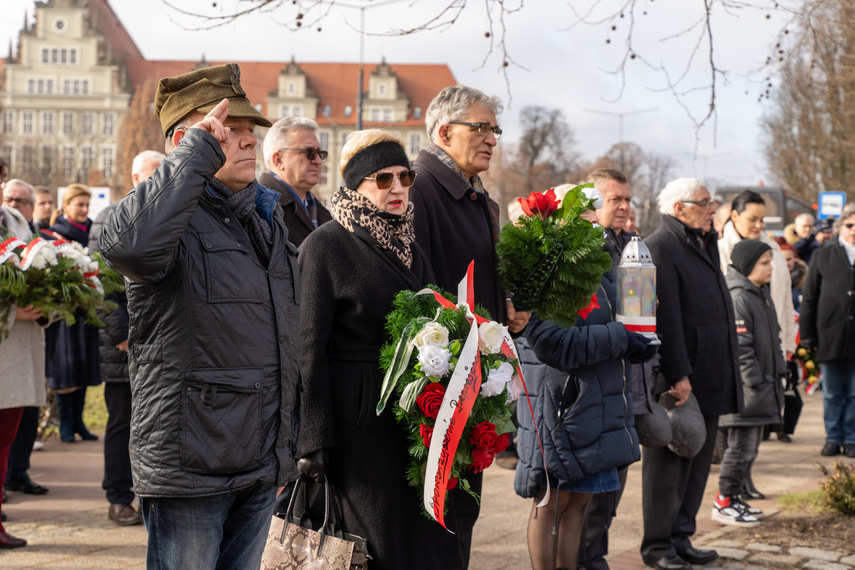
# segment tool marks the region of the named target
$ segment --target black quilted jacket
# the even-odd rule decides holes
[[[198,129],[190,129],[180,144],[149,179],[130,192],[110,214],[98,240],[106,261],[131,281],[127,289],[130,324],[129,344],[133,415],[130,446],[135,492],[144,497],[216,495],[261,483],[281,485],[297,476],[294,460],[297,412],[299,314],[295,299],[299,299],[295,250],[289,245],[276,193],[259,185],[256,209],[272,223],[273,237],[269,267],[260,264],[249,237],[225,203],[205,187],[226,159],[215,138]]]

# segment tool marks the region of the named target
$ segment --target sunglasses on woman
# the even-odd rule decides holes
[[[365,177],[365,180],[374,180],[378,189],[383,190],[390,188],[396,176],[400,179],[400,182],[403,187],[408,187],[412,185],[416,177],[416,172],[412,170],[401,171],[398,175],[388,172],[380,173],[373,177]]]

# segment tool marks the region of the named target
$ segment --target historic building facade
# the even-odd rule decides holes
[[[183,73],[203,65],[215,65],[227,62],[146,60],[106,0],[48,0],[35,3],[35,24],[26,23],[20,33],[15,53],[10,53],[0,67],[0,154],[11,166],[11,175],[54,187],[77,181],[117,186],[122,178],[116,170],[118,151],[129,141],[123,140],[122,125],[134,92],[153,80]],[[326,198],[341,184],[338,163],[343,140],[357,125],[359,63],[297,63],[293,59],[289,62],[238,62],[242,71],[242,83],[249,97],[272,122],[286,116],[305,116],[318,121],[320,145],[330,152],[317,193]],[[362,128],[377,127],[392,131],[401,139],[412,159],[428,143],[423,114],[430,101],[442,88],[457,83],[447,65],[402,65],[382,63],[364,65]],[[161,151],[162,141],[147,145]],[[263,169],[259,142],[259,172]],[[146,148],[129,148],[133,154]]]

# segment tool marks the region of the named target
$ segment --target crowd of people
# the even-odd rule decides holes
[[[782,425],[784,381],[800,328],[802,345],[818,349],[822,370],[827,441],[822,454],[855,456],[855,206],[846,206],[833,228],[837,238],[802,217],[792,231],[800,241],[782,245],[765,233],[763,197],[748,190],[722,206],[700,180],[681,178],[668,183],[657,197],[663,223],[643,240],[657,269],[657,340],[627,329],[617,318],[618,269],[625,246],[637,235],[629,179],[619,171],[601,168],[590,175],[596,207],[587,217],[601,226],[612,262],[597,291],[599,306],[568,328],[517,309],[496,273],[500,210],[482,181],[500,136],[501,101],[469,86],[450,86],[437,95],[424,113],[430,144],[411,164],[399,139],[377,128],[348,135],[339,166],[344,183],[325,206],[313,192],[328,154],[319,144],[317,123],[308,118],[284,118],[273,124],[250,102],[241,86],[239,66],[227,63],[160,80],[154,107],[164,135],[166,154],[146,150],[133,160],[132,190],[90,221],[88,188],[76,183],[65,188],[61,208],[46,220],[51,195],[13,178],[4,184],[2,225],[11,236],[71,239],[102,253],[107,263],[126,278],[126,291],[110,298],[119,307],[105,317],[105,328],[53,323],[29,307],[12,307],[10,336],[0,343],[4,397],[0,417],[0,478],[12,492],[48,493],[25,474],[48,378],[59,408],[61,441],[97,439],[82,422],[87,387],[103,382],[109,418],[104,439],[104,481],[110,519],[119,524],[146,524],[148,568],[259,568],[278,495],[287,496],[298,478],[319,494],[326,481],[336,490],[343,530],[366,540],[371,569],[467,569],[480,505],[462,487],[481,493],[482,473],[472,473],[448,494],[447,531],[425,516],[405,476],[409,444],[390,409],[375,413],[383,378],[379,361],[387,314],[396,293],[433,284],[451,292],[475,260],[474,298],[516,338],[532,405],[517,408],[515,491],[533,502],[526,530],[531,563],[535,569],[607,569],[608,531],[620,503],[630,464],[642,459],[643,561],[654,568],[684,570],[716,560],[717,552],[691,546],[714,453],[720,454],[721,470],[711,517],[725,524],[755,526],[763,513],[747,504],[754,494],[751,470],[767,425],[785,442],[789,437]],[[694,420],[697,448],[640,441],[635,419],[654,417],[665,400]],[[268,127],[262,151],[266,171],[256,180],[256,127]],[[0,549],[27,545],[0,526]]]

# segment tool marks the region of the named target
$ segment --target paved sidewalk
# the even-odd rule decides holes
[[[46,496],[33,496],[10,492],[10,503],[2,506],[9,516],[6,526],[10,533],[30,541],[26,548],[0,552],[0,568],[91,569],[140,569],[145,567],[145,547],[147,536],[144,527],[119,527],[107,519],[107,503],[100,487],[103,465],[102,442],[78,442],[72,445],[54,441],[46,443],[45,450],[32,454],[31,478],[51,489]],[[520,499],[513,492],[513,472],[493,466],[485,472],[484,494],[481,517],[475,531],[471,569],[475,570],[502,569],[513,570],[529,568],[525,532],[532,501]],[[704,568],[749,569],[778,568],[809,568],[833,570],[855,570],[855,530],[852,552],[837,553],[805,548],[793,548],[786,552],[753,541],[743,529],[722,526],[710,520],[712,498],[717,489],[718,466],[713,466],[704,504],[699,515],[695,547],[716,547],[724,558]],[[771,516],[776,510],[774,497],[786,492],[803,492],[815,489],[822,476],[816,468],[818,462],[832,463],[819,455],[824,439],[821,395],[805,396],[805,404],[793,443],[783,444],[774,439],[762,444],[754,472],[756,486],[772,498],[754,504]],[[612,528],[610,565],[613,570],[641,570],[644,566],[638,553],[641,536],[640,463],[631,467],[626,491]]]

